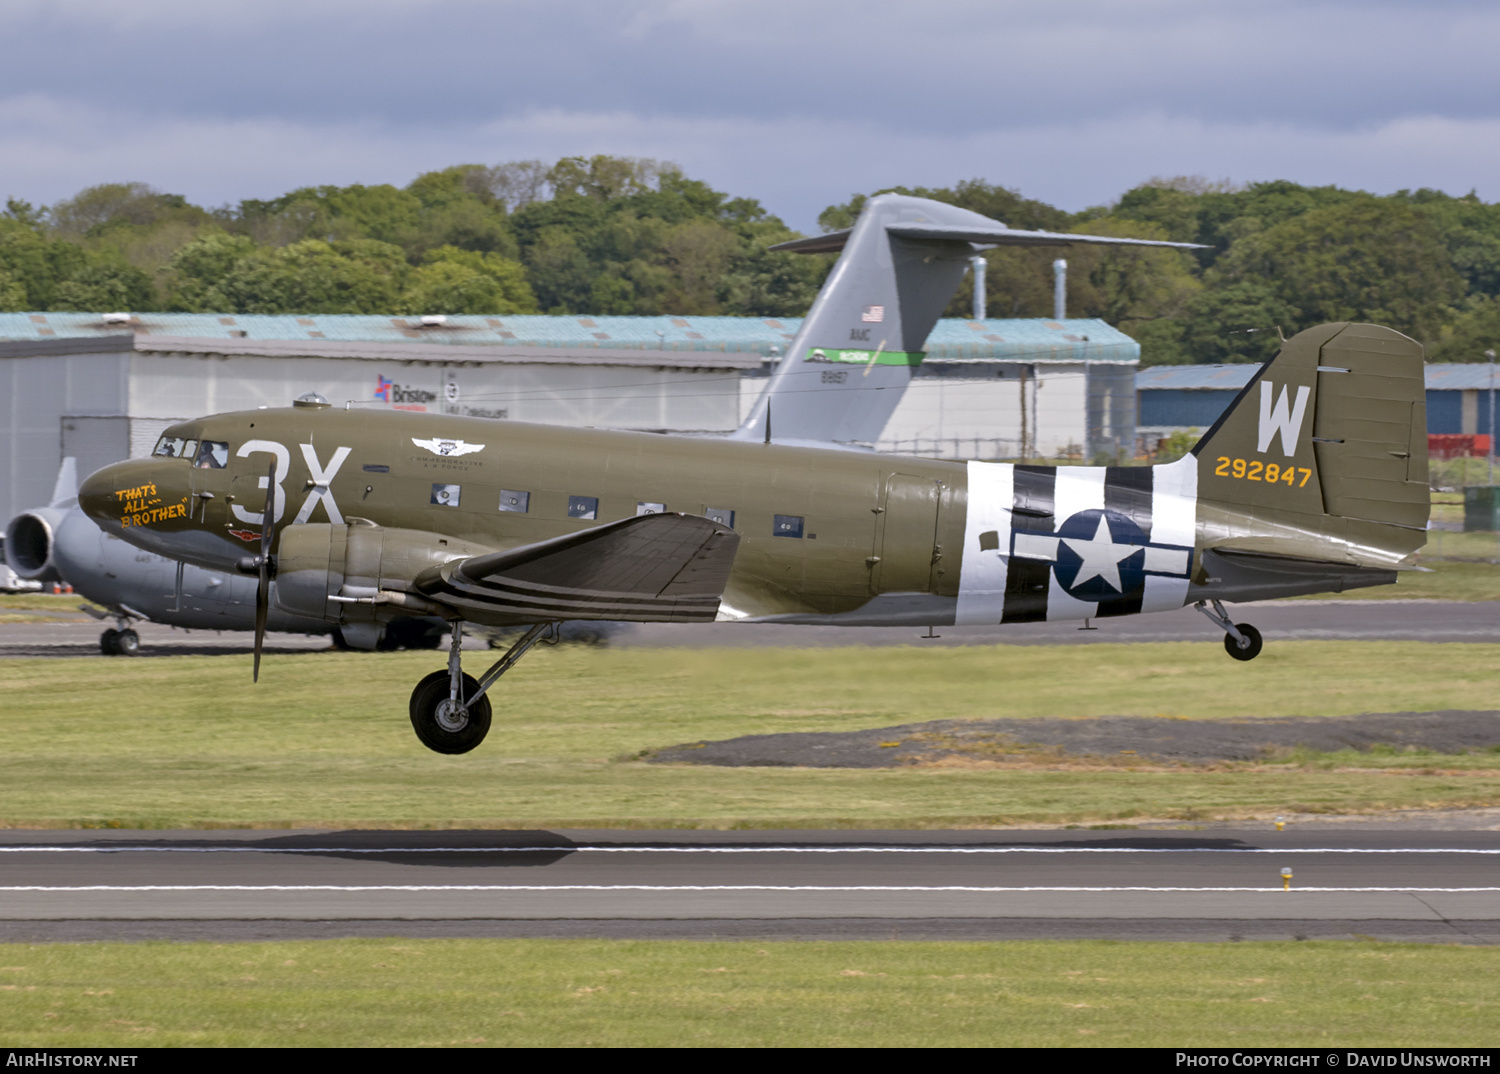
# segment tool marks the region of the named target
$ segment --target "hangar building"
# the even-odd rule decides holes
[[[1193,428],[1207,430],[1261,367],[1255,364],[1157,366],[1139,371],[1135,379],[1139,403],[1137,430],[1142,440],[1153,441],[1174,432]],[[1487,363],[1430,363],[1425,370],[1428,430],[1430,435],[1466,435],[1487,438],[1491,432],[1490,415],[1491,368]],[[1487,450],[1487,440],[1481,441],[1480,450]]]
[[[315,390],[337,404],[558,424],[706,434],[727,434],[747,415],[801,321],[793,318],[540,316],[398,318],[357,315],[288,316],[180,314],[0,313],[0,522],[47,500],[62,456],[76,456],[81,475],[115,460],[148,454],[164,426],[213,412],[287,405],[296,395]],[[941,321],[929,339],[927,356],[876,448],[950,458],[1113,458],[1133,445],[1138,344],[1099,320],[949,320]]]

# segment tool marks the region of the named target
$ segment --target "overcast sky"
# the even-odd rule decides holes
[[[1500,4],[1487,1],[1177,0],[1010,2],[991,0],[132,0],[3,0],[7,55],[0,69],[0,192],[47,204],[97,182],[139,180],[210,206],[321,183],[405,183],[421,172],[453,164],[605,153],[672,160],[722,191],[756,197],[795,227],[811,231],[823,206],[884,185],[945,185],[977,176],[1072,210],[1108,202],[1149,176],[1186,174],[1246,181],[1279,178],[1387,192],[1423,185],[1500,200]]]

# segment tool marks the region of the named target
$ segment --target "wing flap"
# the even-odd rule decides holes
[[[715,618],[740,540],[735,532],[705,518],[674,513],[634,517],[508,551],[457,560],[423,572],[413,583],[418,592],[463,610],[468,618],[496,617],[527,620],[598,619],[657,622],[708,622]]]

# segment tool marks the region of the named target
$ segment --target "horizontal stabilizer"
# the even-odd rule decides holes
[[[676,514],[659,514],[634,517],[508,551],[457,560],[423,572],[414,580],[414,588],[426,596],[464,611],[465,617],[475,621],[494,619],[527,622],[580,619],[662,622],[713,622],[736,555],[739,534],[703,517]]]
[[[901,223],[886,225],[887,234],[903,238],[918,240],[967,242],[980,246],[1043,246],[1076,244],[1161,247],[1184,249],[1202,249],[1203,245],[1143,239],[1023,230],[1000,227],[949,226],[940,224]],[[844,249],[852,228],[823,235],[794,240],[771,247],[775,251],[813,253],[835,252]]]

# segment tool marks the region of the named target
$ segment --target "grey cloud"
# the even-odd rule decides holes
[[[463,124],[550,108],[692,118],[866,120],[893,130],[969,131],[1159,114],[1232,122],[1269,122],[1336,130],[1427,114],[1471,118],[1496,114],[1500,74],[1488,53],[1500,34],[1500,8],[1478,3],[1386,4],[1322,3],[1204,4],[1190,0],[1137,4],[900,3],[882,0],[805,3],[548,3],[541,0],[407,0],[365,5],[228,4],[218,19],[157,0],[154,19],[112,17],[89,2],[23,9],[14,37],[28,44],[9,53],[0,87],[162,114],[331,121],[374,119],[393,124]]]

